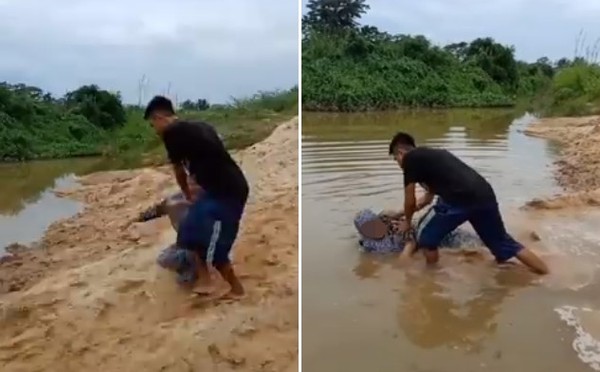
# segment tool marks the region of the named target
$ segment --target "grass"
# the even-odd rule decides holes
[[[298,111],[298,90],[294,88],[286,91],[261,92],[253,96],[240,99],[233,99],[230,104],[213,106],[207,110],[201,111],[178,111],[178,116],[183,119],[205,121],[213,125],[222,137],[227,148],[233,150],[245,148],[267,137],[277,125],[296,116]],[[128,120],[123,127],[114,132],[111,142],[103,151],[104,155],[118,168],[126,168],[143,165],[157,165],[166,162],[166,155],[161,142],[147,121],[143,120],[143,111],[138,108],[130,108],[127,112]]]

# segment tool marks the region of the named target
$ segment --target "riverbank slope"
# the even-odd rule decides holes
[[[528,203],[528,207],[539,209],[560,209],[569,207],[600,206],[600,116],[587,116],[570,118],[562,117],[541,119],[525,130],[525,134],[554,141],[561,145],[561,152],[555,168],[556,178],[558,182],[568,193],[548,199],[537,199]]]
[[[232,370],[297,371],[298,312],[298,185],[297,164],[298,122],[294,119],[279,126],[267,139],[236,154],[252,185],[252,194],[235,249],[234,259],[248,292],[242,301],[231,303],[209,301],[193,296],[177,287],[172,273],[161,269],[154,263],[159,251],[172,241],[175,235],[166,219],[139,224],[131,222],[137,214],[157,201],[175,186],[168,167],[97,173],[81,178],[81,188],[61,191],[62,195],[85,201],[85,210],[76,216],[52,225],[36,250],[17,251],[0,266],[0,364],[2,371],[61,371],[72,370],[105,371],[130,370],[159,371]]]

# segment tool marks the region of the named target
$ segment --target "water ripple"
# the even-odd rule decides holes
[[[317,135],[304,135],[302,150],[303,196],[308,199],[321,200],[327,198],[345,200],[357,198],[388,195],[392,193],[397,196],[402,188],[402,172],[388,154],[389,139],[373,139],[366,135],[366,140],[321,138]],[[546,165],[546,159],[530,159],[532,153],[543,154],[545,150],[532,148],[546,146],[541,142],[516,137],[516,130],[531,122],[531,116],[515,120],[507,129],[481,138],[472,135],[473,128],[457,125],[449,126],[442,136],[424,138],[423,144],[427,146],[445,148],[449,150],[482,173],[502,193],[511,195],[519,193],[521,198],[524,187],[532,184],[531,175],[539,178],[540,172],[530,172]],[[548,183],[552,178],[548,173],[540,182]],[[514,171],[519,171],[520,175],[514,178]],[[513,173],[513,177],[506,177],[507,172]],[[514,146],[515,141],[519,142],[519,146]]]

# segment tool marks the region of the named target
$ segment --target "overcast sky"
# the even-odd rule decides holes
[[[213,103],[226,101],[232,96],[238,97],[252,94],[259,90],[288,89],[298,82],[298,0],[51,0],[0,0],[0,81],[23,82],[60,95],[83,84],[95,83],[106,89],[120,91],[128,102],[138,102],[138,82],[145,73],[148,79],[145,102],[155,93],[164,93],[171,82],[171,94],[177,93],[179,101],[188,98],[206,98]]]
[[[488,36],[494,37],[497,41],[515,46],[517,58],[532,61],[542,56],[547,56],[554,60],[564,56],[572,58],[574,54],[575,40],[582,29],[587,33],[587,43],[592,45],[600,35],[600,0],[408,0],[366,0],[371,8],[361,23],[374,25],[381,29],[391,33],[420,34],[426,35],[436,43],[443,44],[459,41],[469,41],[477,37]]]

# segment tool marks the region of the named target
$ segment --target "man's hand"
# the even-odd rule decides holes
[[[392,220],[392,224],[393,228],[396,233],[404,233],[408,232],[411,228],[411,224],[408,220],[404,219],[400,219],[402,220]]]

